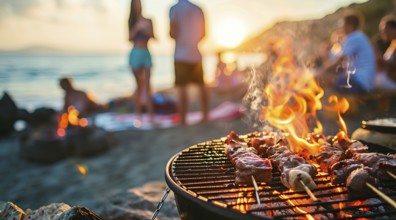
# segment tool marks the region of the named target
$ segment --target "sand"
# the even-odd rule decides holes
[[[19,134],[17,133],[0,140],[0,173],[1,177],[0,186],[1,191],[0,201],[10,201],[25,209],[29,208],[34,209],[56,202],[63,202],[70,205],[90,207],[97,201],[104,200],[110,196],[144,184],[153,181],[165,181],[164,175],[166,165],[170,158],[182,150],[192,145],[209,140],[216,139],[226,135],[232,130],[242,133],[252,132],[242,118],[225,121],[216,121],[190,126],[180,126],[172,128],[144,131],[130,130],[112,133],[116,141],[114,148],[100,155],[90,158],[80,158],[76,157],[68,158],[52,164],[42,165],[27,161],[19,156]],[[221,97],[212,96],[211,107],[215,106],[225,100]],[[86,175],[80,174],[75,164],[86,166],[88,170]],[[194,98],[190,106],[190,110],[196,110],[199,106]]]
[[[98,201],[102,201],[112,195],[124,192],[131,188],[141,186],[148,182],[157,181],[165,183],[164,173],[166,165],[172,156],[191,145],[225,136],[232,130],[242,134],[254,131],[248,122],[248,116],[227,121],[216,121],[190,126],[180,126],[172,128],[143,131],[130,130],[112,133],[116,141],[114,148],[98,156],[87,158],[72,157],[49,165],[41,165],[24,160],[19,155],[18,132],[0,141],[0,174],[1,178],[0,185],[0,201],[10,201],[25,209],[29,208],[34,209],[56,202],[62,202],[74,206],[84,206],[90,208]],[[321,115],[323,121],[329,121],[333,123],[324,123],[326,134],[334,134],[338,129],[333,115]],[[346,119],[349,128],[351,133],[360,126],[360,122],[364,116],[356,115]],[[211,108],[228,99],[212,94]],[[79,174],[76,164],[86,166],[88,170],[87,175]],[[190,110],[196,110],[199,106],[196,98],[191,101]],[[238,102],[242,100],[232,100]]]

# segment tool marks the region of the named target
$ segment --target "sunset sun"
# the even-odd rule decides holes
[[[217,44],[222,47],[228,48],[232,48],[237,46],[245,39],[246,35],[246,29],[241,21],[236,18],[224,18],[226,19],[219,20],[218,24],[215,26],[213,31],[214,33],[214,39]]]

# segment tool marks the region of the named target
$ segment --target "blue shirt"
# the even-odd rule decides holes
[[[349,34],[345,39],[343,43],[342,56],[348,57],[351,62],[353,62],[349,64],[354,67],[351,68],[356,68],[355,74],[351,75],[366,91],[372,91],[374,88],[374,78],[376,69],[375,56],[373,48],[367,36],[363,32],[359,31],[356,31]]]

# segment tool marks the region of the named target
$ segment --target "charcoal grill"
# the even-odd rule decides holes
[[[254,187],[246,185],[234,185],[234,168],[224,154],[225,138],[223,138],[194,145],[176,154],[168,163],[166,170],[166,180],[168,185],[174,193],[181,219],[200,219],[214,219],[218,220],[227,219],[243,220],[268,219],[376,219],[392,219],[396,217],[396,211],[385,202],[374,196],[360,199],[349,199],[346,187],[334,186],[330,184],[330,176],[321,171],[315,178],[318,187],[313,192],[319,201],[313,202],[307,194],[293,192],[284,187],[280,180],[280,172],[273,172],[273,180],[269,183],[259,183],[259,196],[261,205],[257,205],[255,197]],[[395,200],[396,197],[396,181],[382,182],[380,189]],[[368,144],[370,152],[389,153],[395,153],[391,150],[381,146]],[[258,135],[258,133],[241,136],[246,139]]]

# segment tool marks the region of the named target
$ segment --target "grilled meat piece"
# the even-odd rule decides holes
[[[312,179],[317,173],[316,167],[308,163],[301,157],[290,151],[284,140],[281,140],[275,145],[275,136],[271,135],[263,136],[252,140],[246,144],[238,136],[235,132],[231,132],[226,141],[228,144],[225,151],[227,156],[231,161],[233,163],[236,170],[236,183],[251,183],[251,176],[254,176],[257,181],[262,181],[266,182],[271,180],[272,176],[271,174],[273,167],[278,169],[282,174],[281,176],[283,184],[287,187],[296,191],[302,191],[304,190],[299,180],[304,181],[307,186],[312,189],[316,188],[316,185]],[[260,156],[266,157],[266,159],[261,158]],[[256,154],[259,153],[260,157]]]
[[[348,177],[351,173],[353,171],[356,169],[365,167],[364,166],[361,162],[353,159],[346,159],[338,162],[332,165],[330,169],[329,173],[331,176],[331,183],[334,185],[338,185],[345,184]]]
[[[396,157],[392,155],[387,155],[379,153],[358,153],[353,156],[353,158],[361,162],[365,165],[369,167],[377,166],[378,162],[390,161],[388,162],[396,161]]]
[[[273,146],[266,146],[265,154],[261,155],[271,160],[274,169],[278,169],[281,173],[281,180],[284,185],[289,188],[295,191],[303,191],[304,189],[302,185],[299,180],[301,180],[311,189],[317,188],[313,178],[317,173],[316,166],[310,164],[303,158],[295,154],[289,150],[284,141],[280,141],[279,143]]]
[[[373,169],[376,177],[381,180],[388,180],[392,178],[387,174],[387,170],[388,171],[392,173],[396,173],[396,156],[394,155],[387,155],[379,153],[358,153],[353,156],[353,158],[359,161],[364,164],[364,165]]]
[[[330,168],[336,163],[344,159],[348,158],[352,158],[355,154],[368,152],[368,147],[362,143],[358,141],[348,142],[344,139],[341,138],[340,140],[337,140],[331,144],[327,143],[320,147],[320,153],[316,155],[312,156],[311,160],[312,159],[317,162],[320,166],[322,170],[331,173]]]
[[[257,180],[255,181],[266,182],[271,181],[272,177],[272,167],[270,162],[268,159],[264,159],[258,156],[255,148],[249,147],[240,143],[231,142],[226,146],[225,151],[226,155],[234,166],[235,168],[235,184],[252,184],[251,175]]]
[[[352,158],[354,154],[359,153],[365,153],[369,152],[368,150],[368,146],[359,141],[354,141],[356,142],[351,143],[347,150],[346,148],[345,154],[347,158]]]
[[[366,185],[366,183],[371,183],[369,184],[376,185],[376,181],[372,174],[371,175],[372,171],[371,168],[367,167],[362,167],[364,168],[359,168],[352,171],[350,175],[348,177],[346,183],[346,185],[348,189],[349,197],[355,199],[368,197],[368,196],[372,195],[372,190],[369,189]]]
[[[251,181],[251,176],[254,176],[255,180],[261,182],[268,182],[272,180],[272,167],[270,161],[266,159],[261,158],[256,155],[256,157],[252,156],[244,157],[237,158],[235,162],[235,167],[236,171],[235,173],[236,177],[235,182],[237,184],[250,184],[252,180]]]

